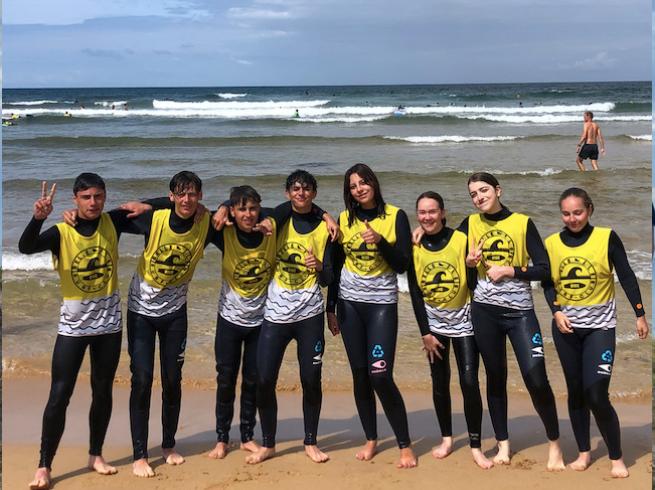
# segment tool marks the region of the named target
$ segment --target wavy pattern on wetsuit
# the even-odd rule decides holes
[[[324,312],[323,297],[317,283],[309,289],[290,290],[282,288],[274,280],[269,284],[268,295],[264,310],[264,318],[269,321],[275,323],[288,323],[300,321],[320,314]]]
[[[230,323],[245,327],[256,327],[262,324],[264,317],[264,307],[266,299],[266,294],[252,298],[242,296],[231,288],[227,282],[223,280],[219,298],[219,315]]]
[[[162,289],[151,286],[137,272],[131,281],[128,296],[128,309],[146,316],[154,317],[158,317],[172,313],[178,310],[187,303],[188,282],[177,286],[169,286]]]
[[[460,308],[452,309],[445,309],[437,308],[425,302],[424,303],[430,331],[439,334],[449,337],[461,337],[473,335],[473,327],[470,321],[470,302]]]
[[[616,307],[616,303],[614,299],[609,302],[604,304],[580,306],[563,305],[561,308],[562,312],[566,314],[574,328],[615,328],[617,322]]]
[[[119,292],[115,291],[111,296],[86,300],[74,300],[68,299],[63,301],[60,310],[60,319],[58,327],[58,333],[67,336],[78,336],[108,334],[120,331],[122,327],[122,318]]]
[[[486,278],[479,278],[474,293],[473,301],[480,303],[521,310],[528,310],[533,308],[533,301],[530,282],[516,279],[510,279],[495,283]]]
[[[398,302],[398,282],[396,273],[389,273],[376,276],[364,276],[353,273],[344,267],[341,272],[339,288],[339,298],[345,300],[378,304],[391,304]]]

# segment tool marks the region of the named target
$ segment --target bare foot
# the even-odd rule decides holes
[[[591,456],[589,451],[584,452],[580,452],[578,457],[576,460],[569,464],[570,468],[576,471],[585,471],[591,463]]]
[[[411,448],[410,447],[400,449],[400,458],[396,466],[397,468],[404,469],[412,468],[417,467],[418,461]]]
[[[246,442],[242,442],[240,445],[240,449],[254,453],[258,451],[263,447],[253,440],[251,440]]]
[[[175,451],[175,448],[162,448],[162,453],[166,463],[170,465],[179,465],[185,463],[185,458]]]
[[[149,478],[155,476],[154,470],[152,468],[148,463],[148,461],[146,458],[142,458],[133,462],[133,474],[139,477]]]
[[[549,441],[549,450],[547,466],[547,471],[561,471],[565,470],[565,464],[564,464],[562,451],[558,440],[553,441]]]
[[[442,437],[442,443],[432,449],[432,456],[437,459],[442,459],[448,456],[453,450],[453,437]]]
[[[247,456],[245,459],[248,464],[257,464],[262,462],[267,459],[272,458],[275,454],[275,448],[261,447],[259,450]]]
[[[613,478],[626,478],[629,476],[629,472],[622,458],[616,460],[611,460],[611,469],[610,473]]]
[[[42,467],[37,469],[33,481],[29,485],[29,490],[46,490],[50,488],[51,482],[50,471],[47,467]]]
[[[368,461],[372,459],[376,454],[377,442],[376,440],[368,440],[362,449],[356,453],[356,459],[363,461]]]
[[[493,459],[494,464],[506,465],[510,465],[510,444],[508,439],[503,441],[497,441],[497,448],[498,450],[496,455]]]
[[[317,445],[304,445],[305,452],[309,458],[313,461],[317,463],[321,463],[325,462],[329,460],[329,456],[325,453],[320,450]]]
[[[473,459],[478,466],[483,469],[488,469],[493,468],[494,464],[490,459],[486,458],[481,449],[477,448],[471,448]]]
[[[102,475],[112,475],[117,473],[117,469],[111,465],[107,464],[103,457],[98,455],[99,456],[90,455],[88,462],[88,468]]]
[[[223,459],[227,455],[228,449],[228,445],[223,442],[217,442],[217,443],[213,450],[208,453],[207,457],[214,459]]]

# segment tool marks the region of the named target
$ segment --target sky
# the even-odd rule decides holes
[[[229,86],[467,83],[639,80],[651,80],[651,30],[652,8],[650,0],[412,0],[398,1],[382,0],[111,0],[7,0],[3,2],[3,85],[8,88],[29,87]]]

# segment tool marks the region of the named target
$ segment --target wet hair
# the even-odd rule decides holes
[[[290,191],[293,185],[297,183],[304,187],[306,186],[312,188],[310,189],[317,192],[317,182],[314,176],[308,172],[304,170],[296,170],[289,175],[286,180],[285,187],[286,191]]]
[[[80,191],[86,190],[93,187],[101,189],[106,192],[106,188],[104,180],[97,174],[93,173],[85,172],[78,175],[74,181],[73,190],[74,196]]]
[[[418,204],[420,200],[425,198],[435,200],[438,204],[441,210],[444,210],[445,208],[444,202],[442,197],[439,193],[432,191],[426,191],[419,195],[416,201],[416,209],[418,209]],[[441,221],[443,226],[447,225],[445,216]]]
[[[374,199],[379,217],[385,216],[385,202],[382,196],[379,182],[375,174],[370,167],[363,163],[357,163],[347,170],[344,177],[344,202],[348,217],[348,225],[351,226],[355,218],[355,209],[360,205],[351,194],[350,187],[350,179],[351,175],[356,174],[363,179],[365,183],[372,187],[374,192]]]
[[[256,190],[252,187],[248,185],[243,185],[230,188],[230,204],[233,206],[242,206],[246,205],[248,201],[252,201],[258,204],[261,203],[261,197]]]
[[[594,115],[593,117],[593,112],[591,111],[585,111],[584,114],[585,115],[589,116],[590,119],[593,119]]]
[[[560,196],[559,201],[560,209],[562,201],[569,197],[576,197],[582,199],[584,207],[588,209],[590,215],[593,214],[594,209],[594,205],[592,200],[588,193],[583,189],[575,187],[571,187],[562,192]]]
[[[477,172],[469,177],[467,184],[470,184],[474,182],[484,182],[491,185],[495,188],[500,185],[497,179],[491,174],[487,172]]]
[[[169,188],[172,193],[180,193],[193,188],[198,192],[202,192],[202,181],[194,172],[188,171],[181,171],[173,176],[170,181]]]

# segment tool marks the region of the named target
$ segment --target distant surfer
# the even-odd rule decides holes
[[[593,171],[598,169],[598,161],[599,153],[597,141],[600,143],[600,153],[605,155],[605,143],[599,125],[593,121],[593,113],[590,111],[584,111],[584,121],[583,130],[578,144],[576,148],[577,156],[576,162],[580,171],[586,170],[583,160],[590,158]]]
[[[300,116],[299,111],[300,110],[296,109],[293,117],[295,118],[299,118]]]

